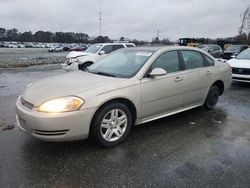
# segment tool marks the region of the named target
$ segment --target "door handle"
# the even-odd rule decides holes
[[[211,75],[213,73],[209,71],[208,72],[207,70],[206,75]]]
[[[176,77],[175,80],[175,82],[178,82],[183,80],[184,79],[180,77]]]

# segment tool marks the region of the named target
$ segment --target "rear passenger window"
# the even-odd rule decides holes
[[[113,45],[113,51],[119,49],[124,48],[124,46],[122,45]]]
[[[128,48],[133,47],[135,46],[131,44],[126,44],[126,45]]]
[[[213,66],[214,65],[214,61],[209,57],[205,55],[204,55],[206,62],[208,66]]]
[[[185,67],[188,71],[188,69],[193,69],[203,67],[205,66],[204,60],[202,56],[199,52],[190,50],[185,50],[187,51],[181,51],[181,52],[185,66]]]
[[[158,57],[158,59],[152,64],[151,69],[152,71],[155,68],[161,68],[167,71],[167,73],[169,73],[179,71],[179,60],[177,51],[170,51],[172,52],[167,52]]]

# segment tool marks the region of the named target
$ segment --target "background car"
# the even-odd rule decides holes
[[[63,51],[69,51],[71,47],[68,45],[64,45],[63,47]]]
[[[66,60],[64,64],[62,64],[62,68],[67,71],[69,71],[82,70],[96,62],[104,57],[108,54],[116,50],[123,48],[131,47],[135,47],[135,44],[131,43],[96,43],[98,44],[94,44],[87,49],[87,50],[83,52],[75,51],[70,52],[66,57]]]
[[[207,52],[213,56],[213,57],[218,58],[222,58],[223,54],[223,50],[222,49],[219,45],[213,44],[204,44],[197,47]]]
[[[49,47],[48,52],[63,52],[64,50],[63,51],[63,46],[54,46],[50,48]]]
[[[118,144],[127,138],[132,126],[151,121],[204,105],[205,109],[213,109],[222,93],[231,85],[231,71],[230,66],[226,63],[221,63],[205,52],[196,48],[178,47],[174,46],[172,47],[161,47],[125,48],[117,51],[90,66],[86,71],[77,71],[48,78],[41,80],[29,85],[17,100],[16,105],[17,123],[21,130],[38,139],[48,141],[65,141],[82,139],[86,138],[91,134],[97,143],[103,146],[108,147]]]
[[[19,47],[15,44],[10,44],[6,47],[11,48],[17,48]]]
[[[249,82],[250,84],[250,48],[247,49],[243,51],[234,58],[230,59],[228,62],[229,64],[232,68],[232,72],[233,80],[239,82]]]
[[[234,57],[244,50],[248,48],[248,46],[246,45],[231,45],[229,46],[224,50],[223,59],[230,59]]]
[[[71,48],[70,49],[69,51],[80,51],[83,52],[84,51],[89,47],[85,46],[80,46]]]
[[[18,44],[18,46],[17,44],[18,48],[25,48],[25,45],[23,44]]]

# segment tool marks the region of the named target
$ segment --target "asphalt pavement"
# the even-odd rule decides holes
[[[55,74],[61,74],[63,71],[33,72],[0,72],[0,187],[109,187],[231,187],[250,187],[250,84],[242,84],[234,83],[230,89],[221,97],[215,109],[211,111],[206,111],[201,107],[175,115],[138,126],[134,127],[127,140],[120,145],[110,148],[103,148],[95,144],[91,139],[74,142],[54,143],[38,141],[23,133],[16,127],[10,130],[1,131],[1,128],[15,123],[15,116],[14,109],[15,101],[24,86],[32,81]]]

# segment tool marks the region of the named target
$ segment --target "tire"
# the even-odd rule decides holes
[[[93,64],[92,62],[86,62],[88,63],[79,64],[78,67],[79,70],[83,70],[87,67]]]
[[[126,139],[131,129],[132,125],[132,115],[128,107],[125,105],[121,103],[112,103],[106,106],[105,106],[95,115],[93,123],[91,129],[92,127],[92,135],[95,141],[102,146],[106,147],[110,147],[116,145],[120,143]]]
[[[207,96],[206,100],[204,104],[204,107],[208,110],[212,110],[214,108],[218,101],[220,94],[220,92],[218,86],[214,85],[212,85],[209,90]]]

